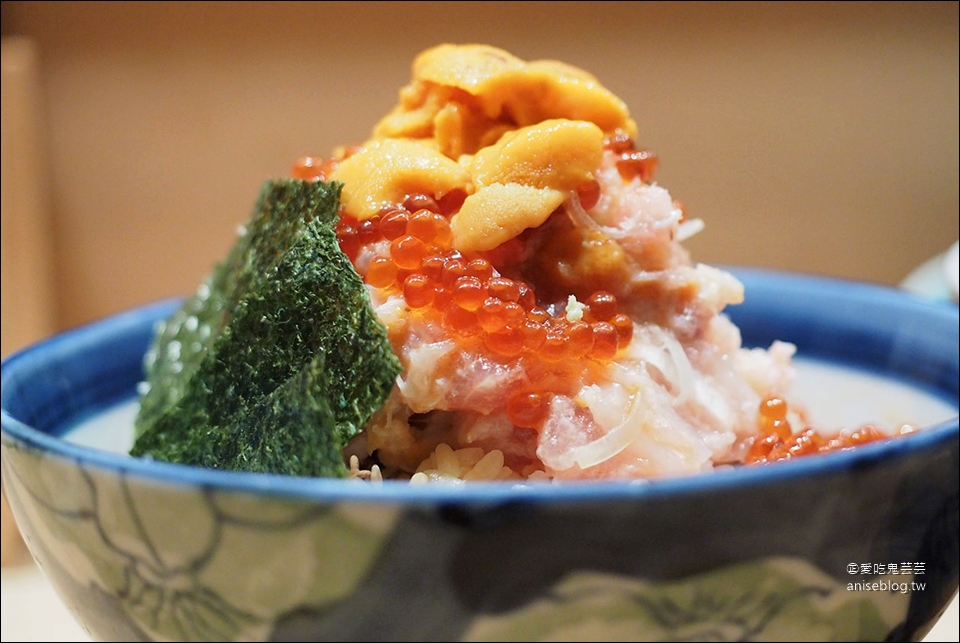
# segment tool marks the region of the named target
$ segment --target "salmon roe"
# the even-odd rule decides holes
[[[745,464],[756,464],[790,459],[801,456],[838,450],[884,439],[892,436],[871,425],[864,425],[852,431],[843,431],[832,437],[826,437],[813,427],[807,427],[797,432],[793,431],[788,416],[788,407],[786,401],[778,397],[763,399],[759,406],[759,418],[760,432],[754,439],[744,460]],[[903,425],[898,432],[901,436],[913,432],[913,428],[908,425]]]
[[[627,181],[637,178],[644,183],[648,183],[653,180],[659,161],[657,154],[651,150],[643,149],[637,149],[633,140],[626,132],[619,130],[604,140],[605,148],[617,154],[616,166],[622,178]]]
[[[564,312],[552,314],[538,305],[533,288],[526,282],[504,276],[483,256],[466,256],[452,247],[449,214],[450,201],[437,201],[425,193],[407,196],[403,203],[383,208],[371,218],[361,221],[344,212],[335,229],[340,247],[356,266],[361,248],[387,241],[388,252],[379,254],[369,261],[363,275],[368,285],[401,295],[410,308],[434,312],[451,334],[462,338],[479,337],[490,352],[507,358],[529,353],[547,363],[556,363],[568,358],[588,357],[599,360],[610,360],[632,340],[633,322],[628,316],[618,312],[616,296],[606,291],[595,292],[584,303],[584,314],[581,320],[567,320]],[[587,184],[580,192],[585,204],[597,199],[590,195],[600,187]],[[303,162],[301,174],[323,163]]]
[[[507,415],[511,422],[516,426],[523,428],[538,428],[546,417],[549,407],[549,396],[542,393],[526,392],[513,395],[507,402]]]
[[[292,178],[308,181],[327,181],[332,173],[336,168],[338,164],[337,160],[331,159],[324,160],[318,157],[310,156],[303,156],[295,161],[291,171]]]

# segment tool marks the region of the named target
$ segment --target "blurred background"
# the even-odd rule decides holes
[[[226,252],[249,214],[263,180],[287,175],[298,156],[328,155],[335,146],[367,139],[375,122],[395,104],[416,53],[441,42],[481,42],[501,47],[524,59],[556,58],[589,71],[627,103],[640,128],[639,144],[660,154],[658,181],[707,227],[687,243],[696,261],[806,272],[896,286],[917,266],[947,249],[958,235],[958,6],[952,2],[2,2],[2,6],[2,296],[3,355],[44,336],[159,298],[188,294]],[[4,517],[4,560],[13,551]]]
[[[265,179],[286,175],[301,154],[328,155],[336,145],[364,141],[375,122],[395,104],[416,53],[439,42],[482,42],[502,47],[524,59],[554,58],[582,67],[625,100],[639,125],[639,142],[661,156],[657,180],[708,226],[687,244],[695,260],[809,272],[896,285],[918,263],[946,249],[958,236],[958,2],[363,2],[3,2],[3,354],[24,341],[155,299],[190,292],[229,247]]]

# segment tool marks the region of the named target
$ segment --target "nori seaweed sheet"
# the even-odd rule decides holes
[[[218,264],[193,296],[159,327],[145,359],[146,390],[141,396],[132,455],[213,468],[309,476],[342,477],[348,473],[341,451],[387,398],[401,367],[371,306],[362,280],[339,247],[335,232],[340,184],[291,180],[268,181],[262,188],[254,212],[224,261]]]

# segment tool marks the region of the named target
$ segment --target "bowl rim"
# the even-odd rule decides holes
[[[4,460],[7,448],[25,448],[77,463],[83,467],[117,472],[126,477],[186,487],[201,486],[227,492],[262,494],[288,499],[436,505],[448,503],[495,504],[517,501],[546,502],[592,502],[634,498],[658,498],[722,492],[746,486],[779,484],[803,477],[834,474],[895,459],[935,451],[958,441],[958,416],[911,434],[820,455],[764,465],[723,467],[697,474],[646,480],[565,481],[561,483],[529,482],[471,482],[467,484],[438,484],[412,485],[405,481],[386,480],[376,485],[352,480],[218,470],[131,457],[77,444],[25,424],[7,411],[5,394],[1,412]],[[765,269],[720,266],[744,282],[748,300],[753,284],[774,283],[788,293],[803,292],[829,299],[841,296],[862,305],[886,306],[941,319],[957,328],[957,306],[928,300],[893,287],[855,280]],[[181,296],[151,302],[57,333],[11,354],[2,361],[2,388],[18,375],[21,367],[37,360],[51,360],[59,352],[94,344],[117,332],[155,322],[174,311],[182,300]],[[949,400],[949,393],[939,389],[940,396]],[[118,396],[113,403],[125,402],[124,396]],[[135,399],[133,390],[127,399]]]

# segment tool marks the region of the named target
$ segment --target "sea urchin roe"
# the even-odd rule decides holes
[[[622,100],[602,86],[594,76],[581,69],[554,60],[524,61],[501,49],[481,44],[471,45],[444,44],[425,50],[414,60],[412,82],[401,90],[399,104],[374,127],[376,137],[433,138],[440,149],[453,156],[476,153],[478,146],[495,141],[503,132],[552,119],[580,120],[594,123],[605,132],[623,131],[632,136],[636,136],[636,126]]]
[[[467,189],[471,184],[468,172],[455,161],[445,156],[426,144],[410,140],[390,139],[372,140],[351,156],[339,163],[329,179],[343,183],[341,198],[343,208],[360,220],[368,219],[380,212],[382,208],[403,202],[407,195],[413,192],[427,193],[442,196],[452,191]]]
[[[554,189],[524,185],[519,183],[491,183],[466,198],[461,208],[450,220],[454,247],[465,252],[487,251],[498,247],[519,235],[527,229],[540,227],[565,200],[566,192]]]
[[[341,158],[322,176],[343,183],[342,200],[345,210],[361,221],[369,218],[385,207],[399,202],[412,212],[420,208],[451,216],[450,231],[454,247],[469,252],[493,250],[526,230],[538,227],[571,195],[577,195],[585,208],[596,204],[601,191],[594,175],[611,140],[620,149],[622,173],[639,175],[649,181],[656,159],[647,152],[634,150],[631,142],[637,128],[621,100],[600,85],[592,75],[554,60],[526,63],[501,50],[485,46],[440,46],[422,53],[414,64],[414,82],[402,91],[400,104],[374,128],[372,139]],[[319,164],[311,160],[300,174],[311,175],[309,167]],[[423,204],[404,202],[416,194]],[[407,232],[430,243],[419,232]]]
[[[462,250],[489,250],[511,239],[527,229],[540,226],[568,195],[593,180],[593,174],[599,166],[603,153],[604,135],[597,126],[585,121],[551,120],[516,130],[503,135],[496,143],[477,152],[468,166],[476,192],[466,198],[459,212],[451,219],[455,246]]]

